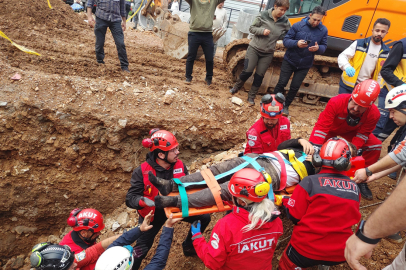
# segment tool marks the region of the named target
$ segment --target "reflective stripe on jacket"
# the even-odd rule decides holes
[[[403,39],[395,43],[393,46],[398,43],[402,43],[403,47],[403,54],[401,60],[393,73],[393,74],[405,83],[406,83],[406,38],[403,38]],[[384,86],[385,86],[390,90],[394,88],[393,86],[389,84],[384,81]]]

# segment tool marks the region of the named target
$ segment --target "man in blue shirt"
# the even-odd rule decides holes
[[[284,89],[288,83],[292,74],[294,74],[291,82],[289,91],[287,95],[283,112],[284,116],[289,114],[288,108],[293,101],[302,83],[313,64],[314,56],[317,54],[323,54],[327,47],[327,36],[328,32],[326,27],[321,22],[326,13],[321,6],[316,6],[308,17],[294,24],[288,32],[283,40],[283,44],[287,49],[281,66],[281,70],[279,80],[274,90],[275,94],[280,92],[283,93]]]
[[[90,26],[95,28],[94,32],[96,37],[95,49],[97,62],[100,64],[104,64],[104,45],[107,28],[109,28],[114,39],[117,49],[121,67],[122,70],[129,73],[127,55],[124,40],[124,36],[123,32],[126,28],[126,5],[124,0],[89,0],[87,4],[87,12],[88,22]],[[95,15],[96,17],[96,22],[92,15],[92,9],[95,1],[97,1],[97,7]]]

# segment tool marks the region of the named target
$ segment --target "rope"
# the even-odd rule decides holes
[[[381,202],[374,203],[369,205],[363,206],[358,209],[361,209],[366,208],[372,206],[378,205],[383,203],[385,201],[381,201]]]

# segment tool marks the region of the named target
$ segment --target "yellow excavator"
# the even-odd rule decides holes
[[[386,18],[390,20],[391,26],[388,33],[385,37],[384,42],[390,46],[396,41],[406,37],[406,25],[404,21],[406,9],[406,0],[290,0],[290,8],[286,13],[292,25],[297,22],[308,16],[314,7],[320,5],[327,11],[327,15],[323,18],[323,24],[328,28],[328,49],[324,55],[316,55],[314,65],[303,82],[299,92],[303,94],[303,101],[306,103],[314,104],[322,97],[330,98],[338,94],[338,84],[342,71],[338,68],[337,61],[338,54],[350,45],[354,40],[364,38],[371,36],[373,25],[376,19],[381,18]],[[243,64],[247,47],[250,40],[246,38],[233,41],[226,46],[223,55],[223,63],[229,72],[230,78],[236,80],[243,68]],[[265,93],[275,87],[279,78],[280,66],[284,56],[285,49],[280,42],[277,46],[273,61],[264,78],[262,85],[260,89],[260,93]],[[251,78],[245,83],[245,89],[250,89],[253,79]],[[269,0],[267,4],[267,9],[271,8],[276,0]]]

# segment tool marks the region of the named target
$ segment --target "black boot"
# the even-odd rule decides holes
[[[230,93],[233,95],[237,93],[242,87],[244,85],[244,81],[242,81],[239,77],[237,81],[235,84],[231,90],[230,88]]]
[[[255,105],[254,98],[255,100],[256,95],[258,92],[260,87],[258,86],[256,86],[252,85],[250,90],[248,94],[248,98],[249,106],[251,106]]]
[[[148,178],[151,183],[158,189],[161,194],[165,196],[172,192],[173,188],[173,182],[172,178],[171,180],[162,179],[158,177],[157,177],[150,171],[148,174]]]
[[[249,98],[247,100],[249,104],[248,105],[250,106],[254,106],[255,105],[254,98],[247,97]]]
[[[368,183],[359,183],[358,186],[360,190],[362,197],[366,199],[367,200],[372,200],[373,198],[373,197],[372,193],[367,184]]]
[[[159,195],[155,197],[154,201],[155,203],[155,207],[158,208],[162,209],[168,207],[177,207],[178,205],[178,196],[159,196]]]

